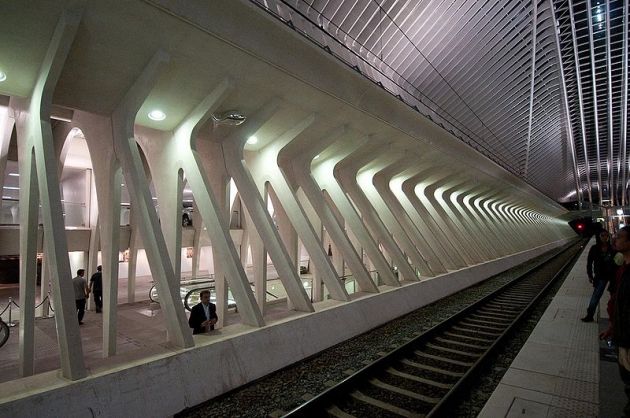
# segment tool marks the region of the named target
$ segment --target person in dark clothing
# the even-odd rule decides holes
[[[192,308],[189,323],[190,328],[193,328],[193,334],[199,334],[207,332],[214,329],[214,326],[218,319],[216,312],[216,306],[210,302],[210,290],[203,290],[200,294],[201,302],[196,305]]]
[[[602,231],[598,237],[598,241],[589,251],[587,265],[587,273],[589,280],[593,285],[593,292],[587,309],[587,313],[585,317],[581,319],[584,322],[592,322],[594,319],[594,315],[602,295],[607,285],[614,277],[616,266],[614,262],[614,257],[615,253],[610,242],[610,237],[608,231]]]
[[[98,266],[96,272],[91,276],[90,281],[90,289],[93,294],[96,307],[96,313],[101,313],[103,304],[102,293],[102,266]]]
[[[614,283],[611,290],[611,296],[608,306],[608,311],[610,320],[608,329],[600,334],[600,339],[607,339],[612,337],[613,341],[618,348],[618,359],[620,374],[622,380],[625,386],[625,392],[627,396],[627,402],[623,412],[625,417],[630,417],[630,226],[626,226],[618,232],[615,242],[617,250],[622,253],[624,258],[622,266],[618,269]]]

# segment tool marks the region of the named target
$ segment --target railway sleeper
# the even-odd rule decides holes
[[[499,313],[502,313],[507,315],[505,311],[516,313],[520,311],[524,305],[519,305],[511,304],[507,305],[497,304],[493,302],[489,302],[481,307],[480,309],[485,309],[495,311]]]
[[[441,389],[449,389],[454,385],[452,384],[437,382],[433,380],[413,375],[398,370],[392,367],[386,368],[386,372],[392,375],[409,380],[431,386]]]
[[[476,320],[473,318],[465,318],[467,319],[461,321],[460,324],[468,326],[474,327],[496,331],[501,331],[505,329],[505,327],[496,326],[492,323],[486,321],[482,321]],[[492,325],[487,325],[490,324]]]
[[[450,353],[473,358],[477,358],[481,355],[478,353],[473,353],[465,351],[463,351],[442,346],[433,344],[434,343],[428,343],[426,346],[434,349]]]
[[[520,292],[516,295],[505,295],[505,298],[506,296],[510,302],[517,303],[526,304],[539,292],[528,292],[526,293]]]
[[[414,350],[414,354],[419,357],[424,358],[435,360],[441,362],[458,366],[466,367],[470,367],[475,363],[471,362],[466,362],[452,359],[436,355],[431,354],[418,350]]]
[[[478,313],[473,313],[470,317],[476,318],[480,318],[480,320],[486,320],[505,323],[508,324],[512,322],[512,318],[508,318],[498,315],[494,315]]]
[[[496,299],[491,301],[490,301],[486,304],[489,306],[497,306],[497,308],[502,309],[518,310],[519,308],[518,307],[527,303],[526,301],[522,300],[515,300],[509,299],[504,301],[500,299]]]
[[[430,404],[437,404],[441,398],[430,397],[408,390],[401,388],[397,386],[386,383],[376,378],[373,378],[368,382],[372,385],[382,390],[386,390],[401,395],[420,401]]]
[[[514,311],[513,313],[506,313],[505,310],[502,310],[495,308],[487,306],[486,306],[479,308],[477,312],[485,314],[499,317],[503,317],[506,319],[511,319],[515,317],[517,315],[518,311]]]
[[[451,328],[459,331],[464,332],[468,332],[476,334],[486,335],[488,336],[497,337],[501,335],[501,333],[485,331],[475,329],[475,330],[468,328],[463,328],[459,326],[455,325]],[[463,323],[459,323],[462,324],[463,326]]]
[[[473,344],[462,342],[441,337],[436,337],[436,341],[439,341],[448,344],[460,346],[475,349],[481,350],[485,350],[490,346],[488,345],[483,345]]]
[[[520,292],[517,294],[505,294],[501,296],[496,298],[495,300],[504,301],[513,303],[515,302],[528,303],[531,299],[537,292],[531,292],[523,293],[525,292]]]
[[[341,409],[336,405],[333,405],[325,411],[331,416],[337,418],[356,418],[355,415],[350,414],[346,412]]]
[[[445,331],[444,334],[453,337],[458,338],[465,339],[469,341],[475,341],[480,342],[486,344],[491,344],[494,340],[495,339],[490,337],[484,338],[479,338],[479,336],[470,336],[453,332],[449,331]]]
[[[412,418],[417,418],[425,416],[408,410],[377,399],[370,396],[366,395],[361,392],[357,390],[351,393],[352,398],[359,401],[367,404],[384,410],[389,412],[403,417]]]
[[[455,372],[428,365],[423,364],[407,359],[403,359],[400,363],[413,367],[417,369],[424,370],[440,374],[451,377],[460,377],[465,374],[461,372]]]

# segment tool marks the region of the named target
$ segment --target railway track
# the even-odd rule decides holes
[[[284,417],[303,417],[326,416],[342,418],[359,417],[427,417],[448,416],[448,412],[457,405],[457,397],[482,367],[492,361],[492,355],[502,342],[535,305],[537,301],[553,283],[572,264],[579,252],[579,244],[573,244],[541,262],[498,290],[466,308],[400,347],[385,355],[289,413]]]

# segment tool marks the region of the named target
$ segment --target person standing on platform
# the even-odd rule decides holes
[[[587,267],[587,274],[590,282],[593,286],[593,292],[587,309],[587,313],[585,317],[581,319],[584,322],[592,322],[594,319],[594,315],[601,297],[605,290],[606,286],[614,277],[616,266],[614,260],[615,253],[610,242],[610,237],[608,232],[605,230],[599,233],[597,243],[591,247],[588,254]]]
[[[91,276],[90,281],[90,290],[94,296],[94,298],[96,309],[96,313],[101,313],[103,304],[102,295],[102,266],[98,266],[96,272]]]
[[[623,412],[625,417],[630,417],[630,226],[625,226],[619,230],[615,240],[616,250],[623,254],[624,262],[617,271],[616,277],[611,287],[611,296],[608,306],[608,311],[610,320],[608,329],[600,334],[600,339],[607,339],[612,337],[613,341],[618,348],[618,361],[621,378],[625,386],[625,393],[627,397],[627,402]]]
[[[74,288],[76,305],[78,316],[78,320],[80,326],[84,323],[82,322],[85,312],[86,298],[89,294],[89,288],[86,280],[84,277],[85,273],[85,269],[78,269],[76,277],[72,279]]]
[[[205,333],[213,329],[218,319],[216,312],[216,306],[210,302],[210,290],[203,290],[200,294],[200,302],[192,308],[189,320],[189,325],[193,330],[193,334],[198,334]]]

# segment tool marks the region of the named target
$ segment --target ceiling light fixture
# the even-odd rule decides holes
[[[235,110],[229,110],[224,112],[216,114],[212,114],[212,118],[215,125],[224,125],[237,126],[241,124],[246,121],[246,116],[239,111]]]
[[[314,158],[314,159],[318,159],[320,156],[318,153]]]
[[[161,121],[165,119],[166,118],[166,114],[163,111],[156,109],[148,113],[149,120],[150,119],[156,121]]]
[[[19,177],[20,176],[19,173],[10,173],[7,175],[15,177]]]
[[[0,72],[0,82],[2,82],[6,80],[7,76],[5,72],[1,71]]]
[[[252,145],[258,143],[258,138],[255,136],[250,136],[247,141],[247,145],[248,144]]]

